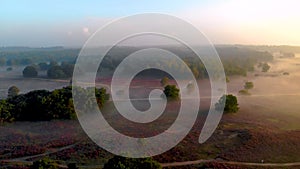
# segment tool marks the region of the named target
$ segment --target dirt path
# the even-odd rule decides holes
[[[206,160],[201,160],[189,161],[179,162],[165,163],[161,163],[162,167],[172,167],[179,166],[192,165],[196,164],[207,163],[211,162],[225,164],[237,165],[244,166],[253,166],[270,167],[287,167],[296,166],[300,166],[300,162],[284,163],[258,163],[242,162],[230,161],[226,161],[213,159],[210,159]]]
[[[27,161],[28,159],[40,157],[46,156],[63,150],[71,148],[77,145],[78,144],[80,143],[78,142],[76,143],[62,147],[53,149],[50,149],[52,150],[41,154],[38,154],[29,156],[14,158],[13,159],[1,160],[1,162],[7,163],[11,163],[20,162],[26,164],[32,164],[32,161]]]

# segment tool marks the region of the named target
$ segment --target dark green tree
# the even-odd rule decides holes
[[[263,63],[262,66],[262,72],[269,72],[267,71],[271,68],[270,67],[267,63]]]
[[[72,95],[72,89],[69,85],[69,87],[65,87],[61,89],[57,89],[53,91],[47,96],[43,98],[43,105],[45,105],[45,109],[48,111],[46,111],[49,117],[49,119],[75,119],[76,116],[73,104]]]
[[[10,122],[14,120],[14,118],[12,116],[11,112],[13,109],[13,105],[9,103],[5,100],[0,100],[0,123],[5,122]]]
[[[33,66],[27,66],[23,71],[23,77],[37,77],[38,73],[37,69]]]
[[[30,92],[23,95],[17,95],[19,96],[12,98],[14,99],[9,99],[9,102],[15,105],[13,113],[15,118],[16,116],[16,120],[29,121],[30,121],[51,120],[51,116],[48,112],[44,103],[44,98],[50,95],[52,93],[46,90],[35,90]]]
[[[106,89],[104,88],[99,88],[101,89],[95,88],[95,94],[98,105],[100,108],[103,107],[107,100],[109,100],[109,94],[106,93]]]
[[[8,90],[8,98],[10,98],[14,97],[18,95],[20,91],[19,88],[18,88],[15,86],[11,86]]]
[[[162,167],[159,163],[155,161],[151,158],[128,158],[117,156],[116,156],[111,159],[105,164],[103,169],[162,169]]]
[[[215,108],[218,110],[221,110],[223,104],[224,106],[224,112],[227,113],[236,113],[239,109],[237,98],[237,97],[231,94],[227,95],[223,95],[219,100],[217,104],[216,102]]]
[[[68,78],[73,76],[74,66],[74,64],[66,63],[64,63],[66,62],[62,63],[61,67],[66,76],[67,78],[68,76]]]
[[[52,66],[48,69],[47,74],[48,78],[58,79],[61,78],[65,78],[67,77],[65,73],[61,67],[62,66],[58,66],[58,65],[56,66]]]
[[[166,87],[165,85],[164,92],[164,93],[167,98],[168,99],[175,100],[179,99],[179,94],[180,90],[175,86],[177,85],[167,85]]]

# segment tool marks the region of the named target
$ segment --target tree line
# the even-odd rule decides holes
[[[16,47],[15,47],[7,47],[3,48],[0,48],[0,66],[21,66],[28,65],[40,62],[49,62],[53,61],[62,62],[74,62],[79,53],[80,49],[69,49],[61,47],[39,48]]]
[[[236,75],[243,76],[247,76],[247,72],[254,71],[256,65],[262,62],[266,62],[270,61],[274,58],[270,53],[266,52],[257,51],[249,49],[244,48],[232,47],[217,47],[216,50],[219,55],[223,65],[225,73],[228,76]],[[172,52],[180,57],[194,74],[195,78],[200,79],[207,78],[208,74],[204,65],[202,61],[193,53],[189,50],[180,47],[181,51],[175,48],[167,48]],[[113,72],[127,55],[139,49],[116,48],[118,49],[113,50],[104,57],[103,61],[100,66],[99,71],[104,70],[110,70],[112,75]],[[186,70],[174,59],[168,59],[168,60],[157,63],[164,71],[169,69],[181,72]],[[154,77],[156,77],[157,71],[152,71]],[[94,64],[92,60],[91,61],[87,60],[92,66]],[[204,51],[203,55],[205,55],[205,49],[202,50]],[[138,58],[135,62],[139,62]],[[145,67],[152,67],[149,65]]]

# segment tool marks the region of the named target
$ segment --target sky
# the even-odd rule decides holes
[[[126,16],[142,13],[160,13],[169,14],[183,19],[191,23],[206,35],[209,40],[215,44],[236,44],[259,45],[300,45],[300,1],[294,0],[223,0],[146,0],[120,0],[116,1],[100,0],[86,0],[82,1],[60,0],[0,0],[0,46],[24,46],[37,47],[60,46],[82,46],[89,37],[98,29],[105,24],[115,19]]]

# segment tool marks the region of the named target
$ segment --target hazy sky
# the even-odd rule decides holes
[[[213,43],[220,44],[256,44],[279,45],[283,44],[294,45],[300,45],[300,1],[294,0],[218,0],[157,0],[120,0],[116,1],[102,0],[84,0],[80,1],[70,0],[0,0],[0,46],[80,46],[102,25],[113,19],[134,14],[149,12],[154,12],[170,14],[179,17],[188,21],[201,30]]]

